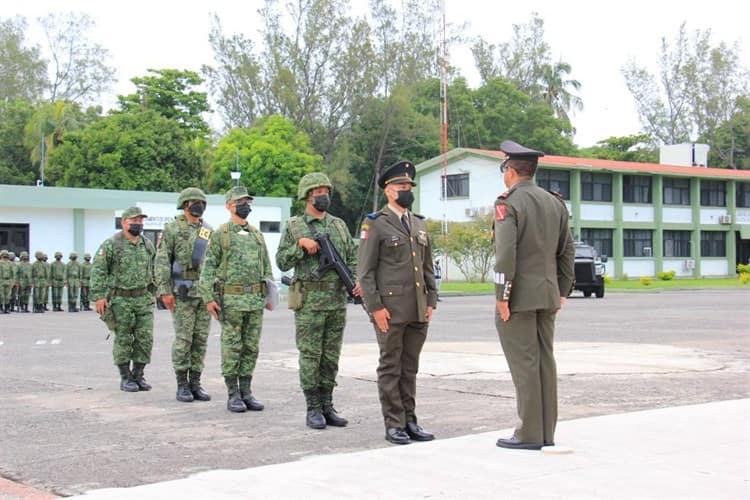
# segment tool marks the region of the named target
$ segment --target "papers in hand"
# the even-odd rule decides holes
[[[278,306],[279,300],[279,293],[277,284],[274,280],[265,278],[263,281],[265,282],[267,288],[266,301],[265,305],[267,309],[272,311]]]

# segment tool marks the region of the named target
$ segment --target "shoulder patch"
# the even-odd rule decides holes
[[[496,221],[501,221],[505,220],[507,213],[507,206],[503,204],[496,204],[495,207],[494,217]]]

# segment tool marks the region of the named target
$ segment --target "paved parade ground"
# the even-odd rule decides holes
[[[558,318],[556,345],[559,372],[560,422],[557,445],[573,447],[575,453],[549,470],[537,462],[543,454],[498,450],[493,442],[514,425],[515,415],[514,391],[494,328],[492,296],[444,297],[434,317],[422,357],[416,409],[422,426],[438,435],[435,442],[396,447],[385,442],[375,379],[377,346],[363,310],[351,304],[334,404],[351,423],[345,428],[309,429],[304,425],[305,407],[297,376],[292,313],[285,309],[266,313],[258,367],[253,382],[254,393],[267,407],[260,413],[231,414],[225,409],[226,394],[219,371],[218,324],[212,325],[203,384],[214,399],[210,402],[175,402],[175,383],[170,358],[172,330],[169,312],[156,311],[153,359],[145,373],[154,390],[132,394],[121,392],[105,328],[93,312],[0,315],[0,467],[0,498],[23,498],[23,485],[63,496],[92,492],[92,497],[119,498],[141,489],[95,493],[99,489],[142,486],[155,497],[171,496],[164,488],[174,484],[174,496],[206,498],[198,488],[213,481],[225,488],[214,489],[217,498],[232,498],[230,484],[259,485],[255,495],[246,488],[244,497],[325,496],[315,487],[334,486],[332,497],[437,498],[515,497],[541,466],[548,480],[587,470],[622,461],[646,468],[656,460],[679,460],[680,446],[709,455],[713,452],[707,443],[717,443],[716,453],[735,460],[714,461],[711,471],[693,459],[695,467],[694,497],[711,498],[702,485],[713,480],[729,488],[717,491],[716,498],[748,497],[750,472],[750,404],[736,401],[750,397],[750,329],[748,325],[749,289],[607,294],[604,299],[571,298]],[[377,479],[367,474],[368,463],[407,471],[420,456],[434,458],[429,472],[442,479],[413,490],[397,488],[397,481],[378,493]],[[493,469],[498,475],[485,485],[492,488],[513,479],[505,494],[468,487],[459,466],[487,475]],[[655,429],[661,436],[674,423],[672,441],[664,442],[672,456],[645,441],[638,429]],[[594,489],[588,497],[665,496],[634,487],[620,487],[617,495]],[[241,478],[207,471],[247,469]],[[587,496],[572,488],[548,497]],[[644,426],[634,426],[624,413],[642,417]],[[298,478],[298,489],[284,485],[283,477]],[[677,408],[688,405],[687,418],[675,418]],[[675,462],[667,472],[686,471]],[[487,461],[502,456],[495,470]],[[455,456],[455,463],[437,460],[443,456]],[[734,434],[742,448],[732,450]],[[605,430],[620,428],[615,439]],[[705,425],[691,430],[690,420]],[[276,480],[257,483],[260,476]],[[647,479],[659,483],[658,474]]]

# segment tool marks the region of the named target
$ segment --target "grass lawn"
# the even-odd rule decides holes
[[[694,279],[675,279],[664,281],[654,277],[649,284],[645,285],[636,279],[624,281],[622,280],[613,280],[607,283],[605,287],[608,291],[627,290],[645,291],[659,289],[724,288],[737,288],[744,287],[750,290],[750,283],[746,284],[741,283],[739,278],[716,278]],[[472,293],[491,293],[495,290],[493,283],[489,282],[484,283],[474,282],[450,281],[449,282],[443,281],[441,285],[441,292]]]

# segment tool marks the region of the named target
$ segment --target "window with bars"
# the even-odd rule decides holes
[[[702,206],[713,206],[726,207],[726,191],[727,189],[726,182],[722,181],[713,181],[701,180],[701,185],[700,200]]]
[[[569,200],[570,198],[570,173],[567,171],[561,171],[542,169],[538,169],[535,176],[536,184],[544,189],[560,193],[564,199]]]
[[[652,204],[652,178],[645,176],[623,175],[623,201],[626,203],[631,203]]]
[[[663,233],[663,237],[664,257],[690,257],[690,231],[670,230],[665,230]]]
[[[450,174],[441,178],[443,181],[441,188],[442,198],[446,200],[446,189],[447,191],[447,199],[456,198],[465,198],[470,196],[469,183],[469,173],[462,173],[460,174]]]
[[[612,243],[613,231],[610,229],[604,229],[582,228],[580,237],[583,242],[594,247],[599,255],[612,256]]]
[[[720,231],[701,231],[701,256],[706,257],[726,257],[726,232]]]
[[[652,257],[652,230],[631,230],[625,229],[623,235],[624,257]]]
[[[581,173],[581,199],[585,201],[612,201],[612,178],[611,174],[593,173],[585,173]]]
[[[665,177],[663,181],[663,203],[666,205],[690,205],[690,179]]]
[[[750,183],[746,182],[737,182],[736,187],[736,206],[743,208],[750,208]]]

